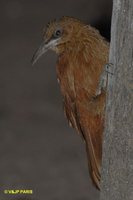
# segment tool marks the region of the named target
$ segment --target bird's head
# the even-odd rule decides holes
[[[43,41],[41,45],[34,55],[32,61],[33,65],[46,51],[50,50],[54,50],[57,54],[60,54],[69,49],[69,50],[77,46],[78,38],[80,38],[81,35],[82,37],[82,30],[85,25],[78,20],[70,17],[62,17],[61,19],[57,21],[55,20],[49,23],[48,24],[44,30],[43,39]]]

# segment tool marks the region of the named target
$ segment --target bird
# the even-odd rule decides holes
[[[32,65],[45,53],[49,50],[53,50],[57,55],[57,61],[56,66],[57,78],[59,82],[62,96],[63,98],[64,112],[69,124],[79,133],[85,144],[87,154],[89,173],[92,180],[97,189],[100,189],[101,172],[102,152],[102,144],[104,127],[105,115],[105,109],[107,85],[107,79],[101,75],[105,73],[105,66],[108,61],[109,49],[109,43],[100,35],[99,31],[90,25],[87,24],[78,19],[68,16],[64,16],[57,20],[54,20],[48,23],[43,32],[43,41],[41,45],[34,54],[32,60]]]

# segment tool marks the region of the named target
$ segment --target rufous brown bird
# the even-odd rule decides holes
[[[85,142],[88,159],[89,169],[90,174],[93,181],[98,188],[100,188],[100,171],[102,155],[102,138],[104,126],[105,105],[106,93],[106,87],[99,88],[100,78],[103,72],[104,67],[108,60],[109,45],[96,29],[90,26],[83,23],[79,20],[69,17],[63,17],[57,21],[56,20],[49,23],[44,31],[43,43],[33,56],[32,63],[35,63],[41,55],[45,53],[47,50],[51,49],[58,54],[58,59],[56,67],[58,80],[59,80],[61,91],[63,98],[64,108],[65,114],[69,122],[76,130],[82,137]]]

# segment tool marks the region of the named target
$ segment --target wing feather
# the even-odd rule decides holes
[[[82,132],[83,135],[85,139],[88,162],[90,174],[95,185],[100,189],[101,166],[102,154],[102,138],[104,126],[104,108],[105,94],[102,94],[98,96],[97,99],[93,99],[92,102],[88,101],[90,103],[86,104],[82,104],[84,103],[80,101],[77,103],[77,109],[79,113],[78,115],[78,119],[77,120],[80,125]],[[97,106],[101,108],[101,110],[97,110]],[[100,103],[100,107],[99,105]]]

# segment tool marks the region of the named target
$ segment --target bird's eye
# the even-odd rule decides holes
[[[54,34],[54,37],[57,38],[61,36],[62,34],[62,30],[61,29],[57,29]]]

